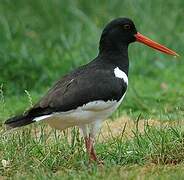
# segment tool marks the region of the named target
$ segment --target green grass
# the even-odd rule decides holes
[[[184,152],[183,139],[184,131],[181,124],[184,116],[184,80],[183,75],[184,63],[183,58],[184,36],[183,29],[184,1],[180,0],[157,0],[153,1],[137,0],[90,1],[80,0],[75,1],[53,0],[26,1],[20,0],[13,1],[9,0],[2,0],[0,7],[0,122],[0,161],[5,160],[10,163],[5,167],[0,163],[0,175],[7,178],[20,179],[94,179],[183,179],[183,166]],[[129,49],[130,59],[129,88],[125,100],[119,109],[113,114],[112,119],[124,115],[129,116],[136,121],[141,113],[141,119],[156,119],[161,121],[178,122],[173,128],[169,122],[167,126],[151,127],[145,124],[143,135],[135,126],[132,130],[135,134],[132,139],[117,137],[104,143],[97,142],[96,146],[99,156],[104,159],[105,165],[102,169],[93,164],[89,167],[83,146],[82,140],[78,134],[78,130],[74,129],[71,134],[72,140],[68,140],[66,135],[60,132],[52,130],[41,124],[33,125],[5,135],[3,123],[7,118],[28,108],[52,85],[54,81],[73,69],[88,62],[95,57],[98,51],[98,43],[101,32],[105,24],[110,20],[122,16],[130,17],[134,20],[138,30],[149,37],[177,51],[181,56],[177,59],[164,55],[137,43],[131,45]]]
[[[146,178],[148,176],[154,177],[154,174],[165,177],[172,176],[180,177],[182,175],[176,173],[175,169],[179,172],[183,171],[184,155],[184,134],[183,127],[178,125],[173,127],[168,126],[160,127],[152,127],[145,123],[144,130],[144,134],[141,134],[137,128],[136,124],[132,130],[135,136],[133,139],[128,139],[123,136],[116,137],[104,143],[97,143],[96,148],[100,157],[104,160],[105,166],[100,168],[96,164],[89,166],[85,152],[83,149],[83,142],[77,129],[73,129],[71,133],[71,140],[64,136],[59,132],[52,130],[45,129],[45,127],[36,128],[36,126],[25,128],[21,131],[7,134],[1,137],[0,146],[3,151],[0,151],[1,157],[10,162],[6,167],[0,166],[2,176],[9,177],[13,176],[15,179],[24,178],[36,179],[43,178],[56,178],[73,179],[77,178],[82,179],[91,178],[89,179],[115,177],[115,179],[119,179],[119,174],[121,174],[122,178],[128,178],[132,179],[141,175]],[[165,173],[168,169],[169,173]]]

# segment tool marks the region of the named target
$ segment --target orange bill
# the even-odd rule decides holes
[[[171,50],[168,48],[152,40],[138,32],[137,33],[136,35],[135,33],[136,41],[137,41],[142,43],[155,49],[164,53],[175,56],[179,56],[177,53],[172,50]]]

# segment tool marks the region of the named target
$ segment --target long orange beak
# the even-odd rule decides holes
[[[138,32],[137,33],[136,35],[135,33],[136,41],[137,41],[147,45],[148,46],[149,46],[157,50],[167,54],[175,56],[179,56],[177,53],[172,50],[171,50],[168,48],[150,39]]]

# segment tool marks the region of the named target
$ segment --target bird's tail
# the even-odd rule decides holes
[[[5,121],[5,125],[9,128],[14,128],[24,126],[30,124],[34,122],[33,119],[33,117],[31,117],[28,115],[20,115],[18,116],[17,116],[10,118],[9,119]]]

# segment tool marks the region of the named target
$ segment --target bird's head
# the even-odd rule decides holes
[[[118,51],[116,50],[121,51],[122,47],[128,47],[129,44],[136,41],[142,43],[155,49],[170,55],[177,56],[179,55],[175,52],[156,42],[150,39],[138,32],[132,20],[128,18],[118,18],[111,21],[111,22],[107,24],[102,33],[100,41],[100,51],[114,51],[112,50]]]

